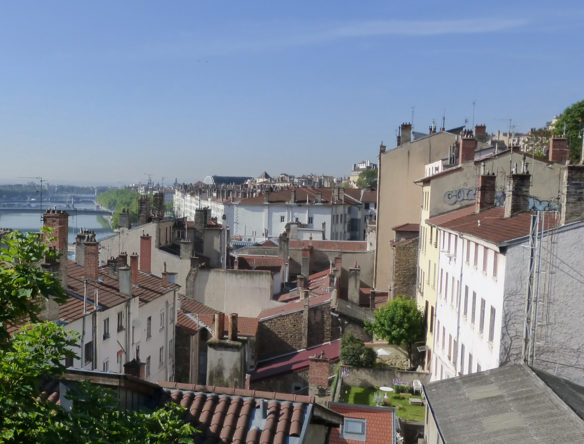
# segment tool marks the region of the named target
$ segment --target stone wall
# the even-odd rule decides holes
[[[394,279],[393,296],[398,297],[404,295],[410,298],[415,298],[416,294],[416,280],[418,237],[405,241],[394,246]]]
[[[341,366],[338,373],[341,374],[343,369],[348,369],[348,375],[343,378],[343,385],[363,387],[384,386],[392,386],[394,379],[402,381],[411,385],[414,380],[418,379],[424,384],[430,382],[430,374],[425,372],[420,372],[404,371],[392,368],[357,368],[346,366]]]
[[[308,395],[308,368],[300,371],[277,375],[270,378],[263,379],[259,381],[252,382],[250,388],[256,390],[260,390],[272,392],[289,393],[304,395]],[[298,390],[298,388],[302,389],[298,391],[294,391],[294,389]]]

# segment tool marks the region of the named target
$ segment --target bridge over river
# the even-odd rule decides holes
[[[70,216],[79,215],[95,215],[110,216],[112,215],[112,211],[105,209],[71,208],[60,208],[57,205],[56,209],[66,211]],[[40,210],[38,208],[24,207],[4,207],[0,206],[0,213],[39,213],[40,215]]]

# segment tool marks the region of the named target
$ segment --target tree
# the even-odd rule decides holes
[[[582,145],[582,131],[584,124],[584,100],[572,105],[565,109],[554,124],[553,135],[560,135],[565,134],[567,138],[570,149],[570,160],[574,163],[579,162]]]
[[[376,358],[376,354],[374,350],[365,346],[364,342],[360,339],[346,332],[342,337],[340,357],[345,364],[357,367],[364,367],[366,368],[371,367],[375,364]]]
[[[422,314],[418,309],[414,300],[404,296],[388,302],[388,304],[375,311],[374,316],[374,321],[365,325],[366,330],[388,341],[388,343],[405,346],[411,364],[413,361],[413,348],[415,343],[424,339],[424,319]]]
[[[378,173],[377,169],[367,169],[362,171],[361,171],[356,182],[357,187],[362,189],[366,188],[373,189],[377,189],[377,175]]]
[[[27,319],[33,322],[38,321],[38,316],[47,299],[52,298],[59,303],[65,303],[66,295],[57,277],[44,271],[40,266],[43,260],[50,262],[57,259],[56,251],[48,248],[44,242],[50,234],[50,229],[43,227],[42,236],[34,233],[24,233],[17,231],[12,232],[1,239],[3,245],[0,249],[0,344],[5,344],[9,337],[9,328],[19,325]]]

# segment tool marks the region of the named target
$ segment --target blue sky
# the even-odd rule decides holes
[[[475,101],[475,123],[485,123],[489,131],[508,131],[510,118],[517,132],[540,126],[571,104],[583,99],[584,5],[581,1],[396,2],[390,1],[194,1],[0,2],[0,181],[16,182],[19,176],[42,176],[52,183],[126,183],[146,181],[149,173],[157,181],[194,181],[210,174],[258,176],[264,169],[271,173],[348,175],[352,164],[363,159],[375,160],[381,140],[393,147],[398,125],[414,116],[414,130],[425,131],[434,119],[439,126],[443,114],[448,128],[471,123]]]

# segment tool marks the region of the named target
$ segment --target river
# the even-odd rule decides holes
[[[112,234],[113,232],[110,227],[104,228],[100,222],[97,215],[77,215],[74,208],[65,209],[69,215],[69,232],[68,237],[69,249],[71,252],[71,245],[74,244],[77,233],[82,229],[90,230],[95,232],[97,241]],[[30,232],[38,232],[42,225],[40,213],[35,213],[3,212],[0,208],[0,228],[8,228],[21,231]],[[95,205],[87,204],[88,205],[79,204],[76,208],[83,209],[95,209]]]

